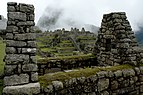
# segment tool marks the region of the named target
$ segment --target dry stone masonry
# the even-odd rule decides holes
[[[6,50],[5,63],[5,71],[4,69],[5,74],[4,81],[4,85],[3,94],[6,95],[29,95],[38,94],[40,91],[40,85],[38,82],[37,63],[35,58],[36,48],[36,43],[35,39],[36,37],[33,30],[34,24],[35,26],[34,19],[34,7],[33,5],[23,4],[22,3],[18,4],[14,2],[10,2],[6,5],[8,5],[7,9],[8,11],[8,15],[7,13],[8,18],[6,32],[6,47],[5,52]]]
[[[54,81],[50,84],[44,87],[41,93],[41,95],[143,95],[143,83],[142,85],[143,79],[143,66],[139,67],[125,69],[113,71],[103,71],[97,72],[97,74],[89,76],[90,77],[85,77],[71,78],[73,79],[62,81],[64,82],[58,81]]]
[[[142,54],[142,50],[138,47],[135,36],[134,37],[134,32],[133,32],[129,22],[127,19],[125,12],[117,12],[115,13],[105,14],[103,17],[102,24],[101,22],[101,27],[98,33],[98,39],[96,43],[95,50],[97,56],[97,60],[99,64],[104,66],[109,65],[115,65],[124,64],[139,65],[136,63],[140,63],[141,62]]]

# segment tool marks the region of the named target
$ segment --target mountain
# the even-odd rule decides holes
[[[143,44],[143,27],[139,27],[141,28],[136,32],[135,33],[135,34],[137,41],[139,44],[140,45],[142,46]]]
[[[64,13],[63,9],[58,8],[60,9],[55,8],[48,6],[50,7],[47,7],[43,14],[38,21],[37,25],[40,29],[44,31],[49,30],[54,30],[64,28],[68,30],[72,29],[71,28],[71,27],[79,29],[83,29],[81,28],[84,27],[86,31],[87,30],[91,32],[97,33],[98,29],[99,31],[99,27],[97,27],[97,26],[85,23],[83,23],[72,18],[65,16]]]
[[[7,24],[7,20],[8,19],[4,18],[4,16],[0,15],[0,19],[1,17],[0,22],[0,30],[6,29]]]

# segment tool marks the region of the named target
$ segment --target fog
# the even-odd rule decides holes
[[[36,19],[35,22],[37,23],[40,17],[44,15],[45,14],[50,16],[51,15],[50,12],[46,11],[45,11],[47,7],[58,10],[60,10],[62,11],[60,15],[57,20],[56,24],[58,24],[62,26],[66,25],[66,21],[68,20],[72,20],[70,21],[77,24],[91,24],[100,27],[101,22],[103,15],[104,14],[112,12],[126,12],[128,19],[129,20],[134,31],[135,31],[139,30],[139,26],[142,26],[143,24],[143,11],[142,13],[143,5],[143,0],[2,0],[0,8],[1,8],[0,13],[0,14],[5,16],[6,18],[6,11],[7,5],[6,7],[6,2],[12,1],[16,1],[18,2],[34,4],[35,6]],[[45,12],[47,13],[44,13]]]

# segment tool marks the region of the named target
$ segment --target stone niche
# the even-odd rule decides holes
[[[95,47],[94,51],[97,57],[97,60],[100,66],[110,66],[122,64],[126,64],[137,65],[137,63],[141,62],[142,56],[142,51],[138,46],[136,39],[129,22],[127,19],[126,14],[125,12],[113,12],[115,13],[105,14],[104,13],[103,17],[100,30],[98,32],[98,38]]]
[[[8,18],[6,32],[6,47],[5,51],[6,51],[5,61],[5,65],[4,74],[5,74],[4,79],[4,84],[3,95],[31,95],[40,93],[40,85],[38,82],[37,63],[35,59],[36,47],[36,40],[35,42],[36,36],[33,30],[34,24],[35,26],[34,19],[34,7],[33,5],[25,4],[21,4],[23,3],[18,4],[14,2],[10,2],[6,5],[8,5]]]

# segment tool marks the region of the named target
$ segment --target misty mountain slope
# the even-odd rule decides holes
[[[7,23],[7,19],[5,18],[3,18],[5,17],[1,15],[0,24],[0,30],[6,29]]]
[[[136,38],[138,43],[140,44],[138,45],[143,45],[143,27],[140,27],[140,30],[136,32],[135,33]]]
[[[99,29],[100,28],[94,25],[89,24],[78,21],[73,18],[66,16],[65,15],[63,9],[59,9],[51,7],[47,7],[44,13],[40,18],[38,21],[37,25],[40,29],[45,31],[46,30],[54,30],[64,28],[69,30],[71,27],[75,28],[75,27],[79,29],[81,29],[83,27],[87,30],[92,32],[97,33],[97,32]]]

